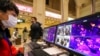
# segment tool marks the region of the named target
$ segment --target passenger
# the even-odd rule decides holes
[[[41,37],[43,35],[42,30],[41,24],[38,22],[37,23],[37,18],[36,17],[32,17],[32,24],[30,28],[31,28],[29,36],[31,37],[32,42],[37,42]]]
[[[12,46],[8,43],[10,42],[8,38],[10,37],[6,36],[9,34],[6,33],[6,29],[7,29],[11,27],[14,27],[17,23],[17,17],[19,13],[19,11],[15,4],[9,0],[0,0],[0,56],[12,56],[11,47]],[[9,33],[9,32],[8,31],[8,33]]]

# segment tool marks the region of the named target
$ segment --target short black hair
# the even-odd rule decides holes
[[[37,21],[37,18],[35,17],[30,17],[33,19]]]
[[[0,10],[4,12],[7,12],[7,10],[11,10],[15,11],[15,12],[18,16],[19,12],[19,9],[17,7],[12,1],[8,0],[0,0]]]

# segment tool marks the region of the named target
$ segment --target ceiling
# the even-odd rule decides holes
[[[78,5],[82,7],[83,8],[90,4],[91,4],[91,0],[69,0],[69,14],[72,14],[74,17],[76,13],[76,5]],[[52,6],[51,7],[49,6],[51,8],[55,10],[60,11],[61,10],[60,7],[61,7],[60,4],[61,4],[60,1],[62,0],[49,0],[49,3],[51,1],[52,2]],[[33,4],[33,0],[14,0],[14,1],[25,4],[32,6]],[[46,0],[46,1],[47,1],[48,0]]]
[[[24,1],[33,2],[33,0],[32,0],[26,0]]]
[[[12,0],[13,2],[23,4],[24,5],[33,6],[33,0]]]

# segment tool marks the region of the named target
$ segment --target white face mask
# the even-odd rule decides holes
[[[17,23],[17,17],[12,16],[14,15],[9,15],[9,16],[8,20],[2,20],[2,22],[5,27],[5,28],[14,27]]]

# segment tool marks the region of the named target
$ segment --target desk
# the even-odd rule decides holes
[[[47,48],[42,50],[44,51],[50,55],[56,55],[62,53],[67,51],[65,51],[56,47],[50,47],[52,48]]]

